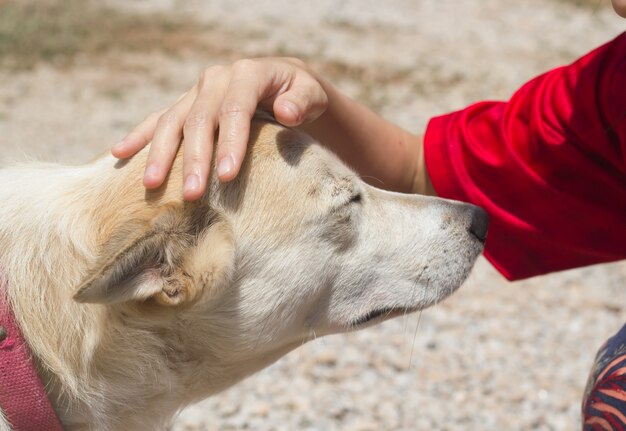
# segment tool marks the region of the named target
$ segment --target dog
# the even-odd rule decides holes
[[[206,195],[196,203],[182,200],[182,150],[178,155],[166,183],[158,190],[145,190],[141,183],[147,150],[124,162],[106,155],[84,166],[71,167],[42,163],[29,163],[0,169],[0,268],[6,280],[6,293],[52,404],[65,430],[164,430],[181,408],[224,390],[314,337],[359,329],[430,306],[447,297],[461,285],[483,248],[487,224],[485,212],[471,205],[430,197],[387,192],[366,184],[335,155],[303,133],[270,122],[254,120],[246,162],[233,182],[221,183],[212,175]],[[0,420],[0,429],[10,429],[8,422]]]

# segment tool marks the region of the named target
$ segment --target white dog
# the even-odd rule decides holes
[[[437,303],[461,285],[483,247],[487,221],[483,211],[469,205],[428,197],[391,193],[368,186],[333,155],[303,134],[272,124],[255,122],[246,163],[236,181],[222,185],[214,177],[202,202],[183,203],[181,189],[181,150],[168,182],[158,191],[146,191],[141,184],[146,151],[126,162],[116,162],[110,155],[85,166],[69,167],[46,164],[29,164],[0,170],[0,270],[7,282],[6,292],[51,401],[66,430],[163,430],[181,408],[218,392],[257,371],[315,336],[353,330]]]

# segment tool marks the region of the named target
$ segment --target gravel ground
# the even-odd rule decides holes
[[[296,55],[307,59],[348,93],[411,130],[422,130],[429,117],[479,100],[505,98],[526,80],[549,68],[570,61],[621,32],[626,26],[603,2],[460,0],[317,1],[259,0],[172,1],[163,0],[108,0],[106,4],[123,14],[157,20],[167,17],[199,24],[192,35],[175,40],[175,52],[164,52],[156,46],[164,41],[157,35],[147,49],[80,51],[67,63],[41,62],[31,69],[0,69],[0,157],[15,159],[27,155],[72,162],[82,162],[105,150],[149,112],[169,104],[194,82],[203,66],[251,55]],[[178,430],[571,430],[579,426],[580,396],[597,347],[626,321],[626,264],[596,266],[508,284],[482,259],[464,287],[449,300],[416,316],[397,319],[362,332],[323,338],[301,347],[272,366],[227,391],[182,412],[172,428]],[[112,41],[126,36],[111,34]]]

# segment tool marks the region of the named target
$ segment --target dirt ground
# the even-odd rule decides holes
[[[11,160],[33,157],[79,164],[107,150],[149,112],[168,105],[193,84],[204,66],[248,56],[293,55],[307,60],[344,91],[416,133],[423,129],[429,117],[484,99],[505,99],[528,79],[552,67],[567,63],[625,30],[626,22],[615,17],[606,1],[542,0],[347,0],[343,1],[233,0],[192,1],[172,0],[42,1],[0,0],[0,157]],[[181,413],[172,430],[570,430],[579,427],[580,398],[597,347],[626,321],[626,264],[596,266],[508,284],[485,260],[480,261],[465,286],[449,300],[418,315],[392,321],[359,333],[324,338],[308,344],[235,387]]]

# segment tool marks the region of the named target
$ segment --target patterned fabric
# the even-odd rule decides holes
[[[588,431],[604,431],[613,430],[626,431],[626,325],[624,325],[619,332],[607,341],[600,349],[588,380],[582,407],[583,421],[583,430]]]

